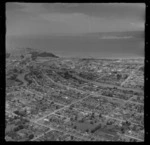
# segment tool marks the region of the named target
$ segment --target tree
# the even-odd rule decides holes
[[[108,125],[112,125],[112,121],[108,121],[107,124]]]
[[[90,121],[90,124],[93,124],[93,121]]]
[[[20,56],[22,60],[24,57],[23,55]]]
[[[117,79],[120,79],[121,77],[121,75],[119,74],[117,74]]]
[[[20,130],[19,126],[15,127],[13,131],[16,132]]]
[[[77,115],[75,115],[74,119],[76,122],[77,119]]]
[[[23,129],[25,127],[22,125],[20,125],[18,126],[19,130]]]
[[[14,113],[18,115],[20,115],[20,112],[17,110],[15,110]]]
[[[28,137],[30,140],[34,138],[34,135],[32,134],[31,133]]]
[[[71,136],[71,140],[73,140],[73,136]]]
[[[95,115],[93,111],[91,116],[93,119]]]
[[[121,129],[121,133],[124,134],[125,132],[125,130],[123,126]]]
[[[77,129],[76,125],[75,127],[74,125],[74,129]]]
[[[89,129],[86,129],[87,134],[89,131]]]
[[[102,116],[100,112],[99,117],[100,119]]]

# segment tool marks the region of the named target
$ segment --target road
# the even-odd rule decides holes
[[[31,120],[29,121],[44,127],[49,128],[49,130],[39,135],[31,140],[32,141],[34,141],[45,134],[53,130],[59,131],[62,132],[64,131],[57,129],[59,128],[54,128],[50,126],[45,125],[36,121],[33,121]],[[65,134],[69,134],[76,137],[81,139],[85,139],[86,141],[87,138],[88,137],[83,135],[82,138],[79,134],[79,136],[75,134],[70,132],[71,131],[67,131],[66,133],[65,131]],[[135,140],[143,141],[143,140],[133,136],[127,135],[123,135],[128,137],[130,138],[137,139]],[[5,111],[7,112],[14,115],[15,116],[19,116],[14,113],[9,111]],[[92,136],[96,139],[101,139],[99,138],[98,138],[94,136]],[[122,135],[121,133],[120,135]]]
[[[68,105],[63,107],[64,108],[60,108],[60,109],[53,112],[37,120],[40,120],[52,114],[55,114],[56,112],[68,107],[72,105],[73,104],[80,102],[84,99],[90,96],[87,96],[83,98],[71,103],[71,104]],[[86,93],[87,93],[87,92],[76,89],[68,86],[65,86],[69,89],[73,89],[79,92]],[[114,118],[106,115],[102,115],[104,116],[108,118],[109,118],[120,121],[124,121],[125,120]],[[98,95],[94,93],[90,93],[88,94],[93,95],[97,97],[99,96],[106,97],[110,99],[112,98],[106,96]],[[59,84],[58,84],[52,80],[52,79],[47,76],[46,75],[47,79],[48,79],[54,83],[55,84],[62,86],[63,86],[65,85]],[[128,100],[126,101],[124,101],[124,103],[128,102]],[[122,100],[120,99],[116,98],[119,100]],[[136,124],[136,125],[138,124],[134,123],[132,124]],[[132,138],[134,138],[133,136]]]
[[[130,89],[132,88],[125,88],[121,86],[119,86],[108,84],[97,82],[85,79],[76,75],[72,75],[75,77],[84,81],[94,84],[98,86],[102,86],[107,87],[114,88],[114,87],[121,90],[125,90],[139,92],[144,92],[142,90],[132,89],[134,88]]]
[[[142,65],[137,68],[138,69],[133,70],[126,80],[122,82],[120,86],[113,85],[111,84],[107,84],[94,81],[89,80],[81,77],[78,75],[72,73],[72,76],[76,77],[78,79],[82,80],[86,82],[92,83],[98,86],[101,86],[113,88],[116,87],[118,89],[132,91],[138,92],[142,92],[144,91],[140,90],[132,88],[133,89],[129,88],[122,87],[122,83],[123,85],[124,83],[125,82],[130,78],[133,73],[134,75],[134,72],[138,70]],[[52,68],[51,69],[51,70],[58,71],[58,69]]]
[[[80,102],[84,99],[88,98],[91,95],[95,96],[96,97],[104,97],[112,100],[115,99],[107,96],[100,95],[96,93],[92,92],[92,94],[91,92],[87,92],[82,90],[79,90],[75,88],[61,84],[59,82],[59,84],[55,82],[50,78],[46,75],[44,74],[45,77],[55,84],[59,86],[66,87],[67,89],[71,89],[81,93],[86,93],[90,94],[82,98],[72,102],[72,103],[50,113],[34,121],[30,120],[31,122],[41,125],[50,129],[51,130],[46,131],[48,132],[54,129],[51,129],[53,128],[47,126],[40,123],[38,122],[48,116],[53,114],[57,115],[58,114],[54,114],[58,111],[62,111],[61,110],[66,108],[76,103]],[[120,121],[125,121],[120,119],[115,118],[105,115],[102,116],[113,119]],[[129,101],[130,101],[132,97],[129,100],[125,101],[121,99],[118,98],[114,98],[119,101],[123,101],[123,105],[124,104]],[[140,139],[133,136],[127,135],[125,135],[125,136],[136,139],[137,140],[144,141]],[[108,85],[95,82],[92,82],[93,83],[96,85],[101,85],[105,86],[106,85],[106,87],[107,85],[108,87]],[[41,134],[37,137],[32,140],[36,140],[38,138],[44,134],[44,133],[41,135]],[[121,87],[119,87],[117,86],[117,88],[118,88],[125,90],[129,90]],[[27,91],[32,93],[34,92],[25,89],[25,91]],[[7,112],[12,113],[13,115],[17,115],[16,114],[12,112],[6,111]],[[44,96],[41,94],[37,94],[35,91],[34,94],[35,92],[38,96],[42,96],[40,95]],[[110,85],[109,86],[113,87],[114,87],[114,85]],[[87,81],[91,83],[89,80],[85,80]],[[77,136],[75,137],[79,138],[79,136]],[[74,136],[76,135],[72,134]],[[81,77],[80,79],[82,79]]]
[[[115,98],[107,96],[101,95],[97,93],[89,91],[85,91],[81,90],[68,86],[64,85],[59,83],[59,84],[55,82],[49,77],[46,75],[44,76],[51,81],[53,83],[61,87],[65,87],[64,86],[68,88],[69,89],[71,89],[81,93],[87,93],[96,97],[104,97],[109,99],[113,101],[113,99],[118,100],[118,101],[126,103],[128,101],[129,101],[135,104],[139,104],[143,105],[143,103],[140,103],[131,101],[129,100],[135,96],[132,97],[128,100],[118,99],[120,98]]]
[[[121,83],[121,86],[123,86],[135,73],[141,66],[140,65],[137,69],[133,70],[125,81]]]

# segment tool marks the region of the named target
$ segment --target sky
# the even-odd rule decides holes
[[[126,41],[132,39],[139,39],[139,34],[138,36],[134,35],[134,31],[137,35],[137,32],[144,32],[145,18],[145,3],[71,3],[23,3],[7,3],[6,6],[6,42],[6,47],[23,47],[30,46],[37,47],[36,44],[30,43],[29,45],[29,39],[32,40],[33,38],[35,43],[40,39],[40,41],[45,41],[46,46],[51,45],[46,42],[49,36],[52,42],[55,38],[56,43],[60,42],[60,37],[64,36],[64,42],[69,42],[71,36],[71,43],[75,39],[77,45],[79,39],[87,39],[86,43],[90,38],[95,42],[94,36],[99,37],[100,41],[104,40],[115,40],[115,43],[119,42],[120,39]],[[64,53],[63,50],[63,44],[61,41],[62,48],[58,48],[57,44],[52,46],[57,47],[55,52],[60,54]],[[141,37],[139,46],[144,50],[144,37]],[[64,49],[68,55],[73,56],[71,47],[69,52],[69,49]],[[93,53],[92,49],[87,48],[88,54]],[[101,53],[105,49],[100,49],[95,51]],[[130,35],[125,35],[124,32],[129,32]],[[85,47],[82,53],[87,52]],[[45,46],[40,45],[42,50]],[[100,46],[95,46],[95,48],[100,48]],[[74,47],[78,53],[78,49]],[[65,43],[64,47],[68,46],[66,44]],[[96,34],[103,34],[101,35],[94,35]],[[76,53],[75,56],[80,55]],[[92,36],[91,38],[87,37],[88,36]],[[46,38],[42,40],[41,38]],[[83,50],[84,44],[82,48]]]

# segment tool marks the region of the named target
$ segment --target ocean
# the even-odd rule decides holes
[[[37,36],[20,37],[10,36],[11,37],[6,37],[6,50],[12,50],[18,48],[20,49],[25,48],[34,48],[38,50],[44,50],[53,53],[58,56],[65,57],[84,57],[103,58],[129,58],[144,57],[144,40],[141,38],[137,38],[117,39],[102,39],[98,37],[70,36],[39,36],[41,37]]]

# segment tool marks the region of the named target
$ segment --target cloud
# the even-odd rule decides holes
[[[139,22],[135,23],[131,23],[131,24],[133,27],[142,28],[144,31],[144,26],[145,28],[144,23],[145,22]]]
[[[67,23],[72,21],[76,21],[76,23],[80,21],[81,22],[82,22],[89,16],[82,13],[46,13],[48,14],[44,14],[38,15],[41,17],[46,20],[51,21],[68,22]]]
[[[77,35],[90,33],[107,32],[111,32],[130,31],[135,31],[143,29],[142,27],[138,27],[142,25],[137,23],[136,22],[136,26],[132,24],[124,19],[112,19],[90,16],[83,13],[44,13],[33,16],[32,16],[17,20],[17,24],[16,22],[7,29],[7,34],[24,35],[33,35],[31,34],[40,35],[47,34],[52,35],[56,34],[57,35]],[[121,38],[115,37],[115,38],[112,39],[119,39]],[[101,38],[104,39],[111,39],[113,38]],[[126,37],[125,37],[121,39],[127,39]]]
[[[54,3],[53,5],[57,6],[55,5],[57,5],[69,7],[74,7],[82,5],[82,3]]]
[[[22,10],[21,8],[20,11],[30,13],[35,13],[40,12],[44,10],[45,12],[45,8],[43,7],[43,3],[16,3],[17,5],[22,6]]]
[[[130,19],[128,22],[127,19],[122,18],[118,18],[110,19],[106,17],[96,17],[92,16],[82,13],[48,13],[44,14],[41,14],[39,15],[42,19],[51,22],[53,21],[57,22],[61,22],[65,23],[69,25],[72,25],[72,27],[78,27],[80,32],[80,27],[81,29],[82,27],[83,31],[81,30],[82,33],[85,29],[88,32],[98,32],[121,31],[130,31],[143,30],[144,26],[143,23],[140,23],[138,22],[134,25],[130,23]]]
[[[41,14],[39,15],[41,18],[51,22],[52,21],[53,21],[57,22],[55,21],[60,22],[66,22],[67,23],[75,20],[76,22],[82,19],[80,18],[83,18],[84,20],[85,15],[80,13],[48,13],[46,14]]]
[[[99,39],[126,39],[135,38],[132,36],[121,36],[123,37],[115,36],[104,36],[101,38]]]
[[[117,9],[115,5],[114,6],[110,4],[110,5],[99,4],[99,6],[98,6],[94,4],[96,7],[92,6],[93,4],[77,4],[79,3],[71,4],[66,3],[64,4],[59,4],[33,3],[15,3],[15,8],[14,5],[9,5],[9,7],[12,11],[10,11],[7,15],[7,34],[25,35],[24,34],[32,35],[33,33],[37,35],[44,34],[54,34],[77,35],[88,33],[110,32],[133,31],[137,31],[144,30],[144,24],[141,19],[137,19],[138,15],[136,13],[136,17],[132,17],[132,18],[127,15],[125,19],[125,17],[121,17],[117,16],[115,18],[116,12],[120,11],[121,8]],[[73,7],[67,10],[69,11],[64,11],[67,9],[65,6],[71,7],[72,6]],[[14,13],[14,10],[18,8],[16,7],[19,7],[18,11]],[[113,17],[110,13],[114,13]],[[74,11],[71,11],[75,6]],[[105,6],[106,9],[102,8]],[[126,13],[122,15],[126,15]],[[113,10],[116,9],[117,11]],[[125,39],[127,38],[122,38]]]

